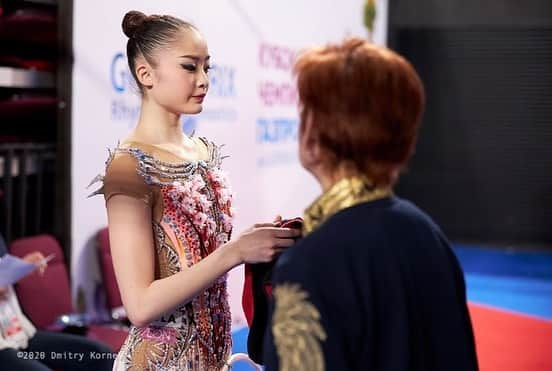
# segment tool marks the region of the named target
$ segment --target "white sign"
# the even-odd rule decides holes
[[[297,94],[291,70],[295,56],[302,48],[340,41],[346,36],[367,36],[363,21],[364,2],[360,0],[315,0],[293,1],[214,0],[192,1],[101,0],[93,1],[75,0],[74,5],[74,47],[75,59],[73,83],[72,140],[72,271],[75,292],[78,286],[86,288],[88,308],[97,300],[98,283],[101,279],[97,266],[96,233],[107,224],[103,199],[86,197],[89,191],[84,188],[96,174],[103,172],[108,149],[125,138],[136,123],[139,110],[139,96],[133,87],[125,56],[126,38],[121,31],[121,21],[126,12],[133,9],[149,14],[170,14],[191,22],[200,29],[207,41],[213,64],[210,89],[201,115],[182,117],[183,129],[225,145],[224,154],[229,155],[222,167],[230,174],[237,212],[234,236],[256,222],[272,221],[278,213],[287,218],[302,215],[304,209],[320,192],[318,185],[310,175],[300,167],[297,157],[297,133],[298,127]],[[235,328],[244,324],[241,302],[243,270],[239,267],[229,275],[230,298]],[[373,40],[383,45],[386,36],[387,0],[378,2]]]

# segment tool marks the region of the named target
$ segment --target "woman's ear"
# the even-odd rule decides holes
[[[321,149],[317,138],[314,133],[313,127],[314,123],[314,116],[312,111],[303,110],[301,113],[301,121],[299,131],[299,144],[301,161],[305,167],[312,167],[320,162]]]
[[[153,71],[150,65],[144,59],[139,59],[136,61],[136,65],[135,69],[137,78],[141,85],[146,88],[151,88],[153,85]]]

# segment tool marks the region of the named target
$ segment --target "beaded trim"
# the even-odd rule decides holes
[[[222,156],[221,151],[225,144],[219,146],[203,137],[198,138],[206,145],[208,153],[208,160],[172,162],[168,162],[157,159],[152,155],[136,147],[120,147],[120,142],[113,150],[108,147],[108,157],[105,163],[105,168],[107,169],[117,153],[126,153],[132,155],[138,162],[137,173],[142,176],[147,184],[152,185],[172,185],[174,181],[188,178],[200,170],[206,170],[212,168],[220,168],[223,160],[230,156]],[[87,187],[88,188],[97,183],[103,182],[105,176],[102,173],[95,176]],[[102,193],[104,187],[101,187],[87,197],[91,197]]]

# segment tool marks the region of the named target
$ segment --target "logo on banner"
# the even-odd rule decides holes
[[[117,53],[112,59],[110,73],[110,78],[112,86],[115,91],[119,93],[123,93],[128,90],[132,83],[132,77],[127,65],[127,59],[123,53]]]
[[[197,121],[196,117],[183,115],[181,119],[182,125],[182,129],[186,135],[191,135],[196,130],[197,126]]]
[[[128,68],[127,59],[123,53],[118,52],[113,55],[110,64],[110,81],[114,94],[111,99],[110,105],[111,115],[111,120],[120,123],[124,123],[129,127],[134,126],[138,120],[140,109],[140,102],[137,95],[138,90],[134,82],[131,74]]]
[[[214,65],[209,74],[209,94],[221,98],[232,98],[236,97],[235,72],[235,68],[231,66],[223,65]]]
[[[291,142],[297,142],[298,124],[298,120],[294,118],[273,118],[269,119],[265,118],[257,118],[257,143],[271,144]]]
[[[231,100],[235,100],[237,96],[237,90],[235,80],[236,71],[235,67],[228,65],[215,65],[209,74],[209,88],[208,97],[216,98],[216,104],[209,105],[197,116],[182,116],[182,128],[186,133],[190,133],[196,129],[200,120],[230,123],[238,121],[238,115],[233,103],[230,107],[225,103]],[[124,123],[131,127],[136,124],[140,111],[140,106],[139,91],[128,68],[127,58],[122,52],[118,52],[113,55],[110,64],[110,81],[113,93],[110,105],[111,115],[111,119],[116,122]]]
[[[229,65],[215,64],[209,73],[209,91],[206,99],[212,98],[214,102],[207,103],[203,110],[198,116],[198,120],[203,121],[227,123],[238,122],[238,115],[235,102],[237,98],[237,89],[235,77],[236,75],[236,68]]]
[[[257,163],[259,167],[270,167],[297,163],[297,154],[298,119],[296,113],[298,98],[296,87],[291,73],[297,54],[296,50],[288,47],[264,42],[258,48],[258,63],[262,72],[262,77],[258,82],[258,96],[263,113],[256,121],[256,139],[260,147]]]

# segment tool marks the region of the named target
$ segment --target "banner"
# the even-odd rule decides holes
[[[223,161],[223,169],[228,172],[235,195],[236,214],[234,236],[255,223],[272,221],[278,213],[286,218],[302,215],[304,208],[320,194],[319,184],[299,165],[297,153],[298,118],[297,93],[291,69],[298,53],[304,48],[340,41],[347,36],[366,37],[367,31],[363,24],[365,2],[361,0],[329,1],[312,0],[296,1],[211,0],[195,1],[98,0],[94,1],[75,0],[74,5],[74,63],[72,124],[72,271],[75,293],[90,312],[101,305],[101,277],[97,264],[96,233],[107,225],[104,202],[101,197],[87,199],[87,185],[96,174],[104,172],[104,163],[108,155],[107,148],[112,148],[127,137],[139,118],[140,99],[127,66],[125,51],[127,39],[120,28],[125,12],[135,9],[148,14],[170,14],[188,21],[197,26],[206,39],[214,68],[210,72],[210,88],[201,114],[182,117],[183,130],[225,145],[223,154],[231,156]],[[234,327],[245,324],[240,302],[244,271],[239,266],[228,275]],[[387,23],[387,1],[375,1],[376,16],[374,24],[373,40],[381,45],[385,42]]]

